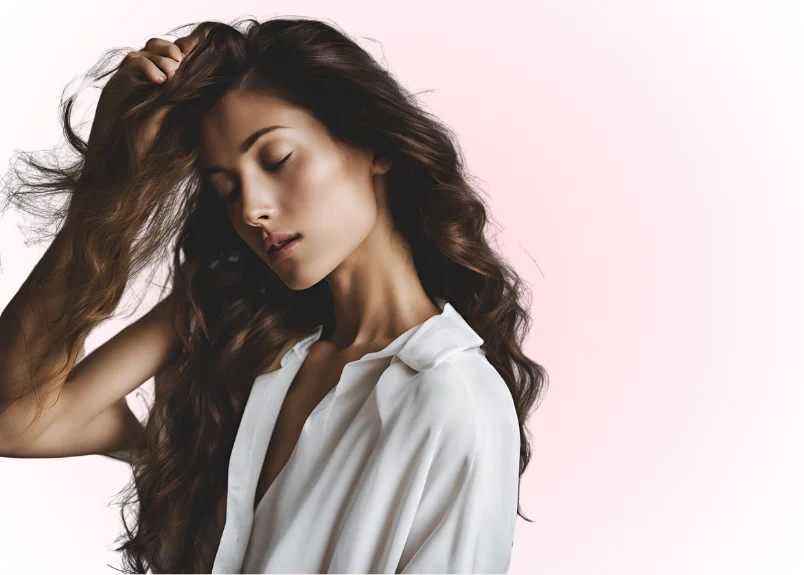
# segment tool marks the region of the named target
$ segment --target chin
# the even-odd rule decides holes
[[[291,290],[298,291],[308,289],[325,280],[329,275],[337,266],[330,267],[322,264],[321,259],[317,258],[313,263],[308,260],[291,262],[285,261],[281,262],[276,266],[272,266],[268,264],[286,286]],[[284,265],[282,264],[292,263],[292,265]]]
[[[315,285],[323,279],[323,278],[315,276],[309,276],[296,269],[285,270],[285,273],[281,273],[281,274],[274,270],[286,286],[290,289],[295,291],[299,291],[307,289]]]
[[[319,282],[290,282],[283,280],[283,281],[288,288],[295,291],[300,291],[308,289],[314,285]]]

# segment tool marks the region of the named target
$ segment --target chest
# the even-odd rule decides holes
[[[292,381],[281,406],[271,436],[257,484],[254,505],[255,510],[265,493],[288,462],[297,444],[305,423],[312,412],[327,395],[338,384],[343,368],[342,364],[313,357],[312,349]]]
[[[268,489],[287,463],[295,448],[305,422],[314,409],[337,383],[344,368],[320,357],[313,357],[312,350],[290,384],[277,418],[265,456],[255,493],[254,511]],[[215,520],[211,522],[209,529],[204,538],[203,555],[210,569],[221,540],[226,518],[227,489],[224,489],[221,497],[217,503],[215,513]]]

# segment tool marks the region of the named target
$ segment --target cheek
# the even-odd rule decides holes
[[[358,174],[349,172],[338,162],[326,162],[307,173],[305,180],[297,189],[299,193],[294,204],[294,212],[299,209],[299,221],[303,223],[309,236],[313,237],[322,250],[336,252],[353,249],[366,237],[373,227],[376,219],[376,204],[371,181],[367,178],[363,182]]]

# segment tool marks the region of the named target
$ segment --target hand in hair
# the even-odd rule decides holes
[[[173,77],[183,60],[197,43],[206,35],[208,28],[196,28],[192,33],[178,39],[174,42],[158,38],[149,39],[142,50],[131,51],[124,57],[121,65],[103,89],[98,104],[89,139],[90,151],[103,132],[113,124],[114,112],[134,87],[141,83],[142,78],[158,84],[166,83]],[[163,106],[155,111],[145,125],[137,147],[137,154],[144,154],[153,143],[164,119],[172,106]]]

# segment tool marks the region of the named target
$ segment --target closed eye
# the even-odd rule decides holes
[[[277,163],[270,165],[266,167],[267,170],[273,172],[277,172],[286,166],[293,152],[291,151],[290,153]],[[235,186],[235,187],[224,199],[225,203],[230,203],[236,200],[240,190],[239,186]]]
[[[278,163],[268,166],[269,171],[278,171],[285,166],[288,162],[293,152],[292,151],[280,161]]]

